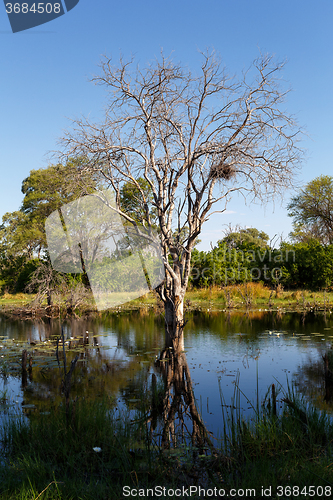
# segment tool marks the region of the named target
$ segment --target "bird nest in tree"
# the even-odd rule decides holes
[[[229,180],[235,175],[235,171],[234,167],[222,161],[212,166],[211,169],[210,174],[212,178],[215,178],[223,180]]]

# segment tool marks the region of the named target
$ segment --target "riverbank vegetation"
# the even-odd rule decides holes
[[[193,249],[191,274],[188,289],[185,296],[185,310],[206,308],[227,309],[237,308],[246,309],[252,308],[310,309],[318,309],[329,310],[333,303],[333,245],[324,245],[317,240],[311,239],[307,242],[289,243],[281,243],[278,249],[271,247],[268,243],[268,235],[253,228],[229,232],[209,253]],[[10,273],[3,260],[0,272],[2,291],[0,303],[4,312],[25,315],[67,316],[73,314],[77,316],[96,313],[93,296],[82,275],[66,274],[55,271],[47,260],[35,258],[27,261],[21,270],[14,267]],[[120,308],[130,309],[153,307],[159,310],[161,306],[157,293],[151,292],[136,300],[123,304]]]
[[[286,290],[280,285],[270,288],[260,283],[246,283],[242,284],[228,285],[224,287],[215,286],[204,288],[192,288],[187,291],[185,298],[185,311],[208,311],[252,310],[311,311],[324,311],[329,312],[333,310],[333,291]],[[52,307],[47,306],[46,300],[41,303],[35,300],[35,294],[11,294],[5,293],[0,298],[0,307],[3,314],[19,317],[66,317],[74,315],[75,317],[94,316],[99,314],[94,304],[92,297],[87,296],[74,307],[70,296],[58,295]],[[142,309],[154,310],[158,314],[164,312],[156,293],[150,292],[144,296],[116,307],[112,310],[117,312]]]
[[[185,297],[185,308],[189,309],[214,307],[220,309],[243,308],[272,308],[325,309],[330,308],[333,301],[333,245],[321,243],[318,239],[312,238],[294,243],[281,242],[279,247],[273,247],[265,233],[253,228],[242,229],[238,228],[229,232],[208,252],[193,249],[189,284]],[[11,242],[8,235],[15,234],[11,227],[3,225],[1,231],[3,250],[0,257],[0,305],[4,311],[25,315],[45,315],[54,316],[79,315],[96,312],[93,296],[85,275],[58,272],[53,269],[46,255],[38,257],[15,250],[18,243]],[[151,293],[119,307],[125,308],[152,307],[161,307],[156,293]],[[38,239],[38,245],[46,245]]]
[[[267,242],[268,236],[253,228],[233,232],[217,242],[216,246],[210,251],[193,250],[189,283],[189,289],[198,289],[214,287],[223,287],[248,283],[261,283],[272,289],[279,285],[287,290],[309,290],[313,291],[328,290],[333,289],[333,245],[324,245],[314,238],[306,242],[290,243],[281,242],[278,248],[271,247]],[[75,275],[53,272],[49,261],[45,258],[29,258],[27,255],[13,258],[9,262],[2,253],[0,260],[0,292],[10,294],[38,291],[45,296],[58,286],[73,285],[84,282],[84,278],[80,275]]]

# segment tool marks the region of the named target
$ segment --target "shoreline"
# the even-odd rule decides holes
[[[256,283],[250,283],[245,285],[233,285],[223,288],[213,287],[205,289],[193,289],[186,292],[184,303],[184,312],[229,312],[233,311],[244,312],[254,311],[263,312],[267,311],[294,312],[312,311],[333,312],[333,292],[301,290],[285,291],[278,288],[272,290]],[[74,309],[67,304],[61,303],[50,306],[33,303],[34,296],[26,294],[4,294],[0,299],[0,314],[17,319],[28,319],[45,317],[52,318],[61,317],[65,318],[72,317],[77,318],[97,316],[104,312],[97,310],[94,304],[86,302]],[[151,310],[158,314],[163,314],[163,305],[153,291],[145,296],[106,310],[110,313],[128,312],[138,310]]]

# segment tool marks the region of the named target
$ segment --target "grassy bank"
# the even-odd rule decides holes
[[[15,294],[4,293],[3,295],[0,295],[0,306],[4,307],[9,306],[16,306],[21,307],[26,306],[30,303],[31,303],[34,297],[34,295],[30,294],[19,293]]]
[[[333,310],[333,292],[322,291],[316,292],[305,290],[288,291],[279,286],[273,289],[268,288],[261,283],[249,283],[240,285],[230,285],[222,288],[218,287],[212,287],[205,289],[188,289],[185,298],[185,305],[187,310],[194,310],[211,309],[220,310],[243,309],[266,309],[275,310],[279,309],[292,310]],[[64,316],[73,313],[72,309],[60,308],[47,309],[46,304],[42,304],[38,307],[32,305],[34,296],[26,294],[18,294],[14,295],[4,294],[0,299],[0,307],[3,312],[10,314],[22,315],[26,314],[35,315],[49,314],[55,316],[59,315]],[[115,311],[145,308],[152,308],[158,311],[163,310],[156,293],[150,293],[144,296],[116,307]],[[95,313],[96,309],[89,300],[88,304],[84,302],[73,312],[79,316]]]
[[[306,309],[333,309],[333,292],[322,291],[316,292],[305,290],[284,291],[280,286],[273,289],[267,287],[260,283],[248,283],[240,285],[231,285],[221,288],[217,287],[213,287],[206,289],[197,289],[189,290],[186,295],[187,306],[194,308],[199,307],[212,307],[222,309],[256,309],[260,308],[273,309],[303,310]]]
[[[272,498],[290,498],[288,487],[304,491],[293,497],[310,498],[330,498],[333,493],[333,428],[327,415],[311,408],[307,408],[289,395],[285,403],[279,402],[276,415],[272,404],[263,406],[252,421],[244,422],[236,412],[224,415],[225,434],[220,441],[215,440],[214,448],[201,450],[190,445],[173,449],[164,449],[160,446],[158,435],[151,437],[149,430],[149,423],[109,409],[108,400],[89,402],[82,400],[72,403],[68,412],[61,406],[50,408],[46,412],[34,413],[24,419],[17,417],[7,421],[1,432],[1,443],[4,452],[0,467],[0,496],[1,500],[62,499],[123,499],[123,485],[136,489],[163,487],[170,489],[195,487],[223,489],[227,497],[233,489],[251,489],[257,493],[251,498],[262,498],[261,489],[272,488]],[[192,488],[193,498],[200,498]],[[311,494],[310,486],[316,490],[316,495]],[[170,494],[163,498],[177,498]],[[286,494],[280,495],[281,487]]]

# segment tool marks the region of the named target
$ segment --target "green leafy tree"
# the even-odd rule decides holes
[[[145,225],[148,217],[149,216],[153,226],[157,221],[157,214],[156,210],[153,206],[153,192],[148,182],[144,178],[140,177],[133,182],[129,181],[123,184],[120,190],[120,204],[121,210],[135,220],[140,224]]]
[[[36,270],[40,263],[40,259],[28,259],[26,255],[19,255],[9,258],[0,257],[0,292],[2,293],[6,292],[11,293],[15,293],[24,292],[31,275]]]
[[[230,231],[223,239],[218,242],[225,242],[229,248],[234,249],[244,250],[253,248],[266,249],[268,248],[269,237],[266,233],[255,228],[243,228],[237,229],[237,227],[235,231]]]
[[[293,251],[294,258],[283,261],[282,269],[283,273],[282,283],[291,288],[304,288],[312,290],[331,288],[333,284],[333,245],[323,245],[317,240],[312,239],[308,242],[301,242],[294,244],[284,243],[280,246],[283,253],[289,252],[289,256]]]
[[[25,285],[24,281],[35,268],[38,264],[38,259],[34,259],[33,253],[40,240],[41,236],[39,229],[36,226],[29,224],[28,216],[19,210],[11,213],[6,213],[3,217],[2,224],[0,227],[0,281],[1,293],[6,291],[10,293],[23,292]]]
[[[12,257],[20,255],[24,255],[30,260],[33,256],[33,252],[38,248],[40,248],[43,237],[41,229],[38,225],[31,223],[31,219],[23,211],[14,211],[16,212],[7,213],[3,216],[2,223],[0,227],[1,248],[2,254],[8,257]]]
[[[45,169],[32,170],[27,178],[23,180],[22,186],[23,200],[20,210],[4,214],[0,228],[0,265],[1,289],[13,292],[23,291],[31,274],[38,266],[38,259],[45,256],[46,249],[45,220],[54,210],[59,210],[61,206],[91,192],[96,185],[92,174],[79,175],[78,168],[84,164],[84,159],[68,160],[65,165],[60,164],[52,165]]]
[[[95,186],[92,176],[87,174],[80,176],[77,167],[82,166],[83,160],[70,160],[64,165],[59,164],[50,166],[46,169],[32,170],[27,178],[23,180],[22,191],[24,198],[20,210],[4,214],[0,231],[0,238],[2,251],[6,256],[25,255],[30,259],[34,253],[39,257],[42,251],[46,249],[45,220],[54,210],[59,210],[61,206],[74,200],[92,191]]]
[[[293,218],[294,231],[290,235],[293,240],[306,242],[313,238],[326,245],[333,243],[333,176],[321,175],[310,182],[295,196],[291,200],[287,207],[289,216]]]
[[[242,229],[231,230],[223,239],[218,241],[217,245],[209,252],[203,252],[193,251],[192,258],[191,284],[196,287],[215,285],[222,286],[229,284],[234,284],[252,281],[256,282],[261,281],[268,285],[276,284],[281,278],[286,276],[287,270],[283,267],[285,259],[293,260],[294,254],[292,250],[288,256],[284,250],[271,248],[268,243],[269,237],[266,233],[255,228],[246,228]]]

